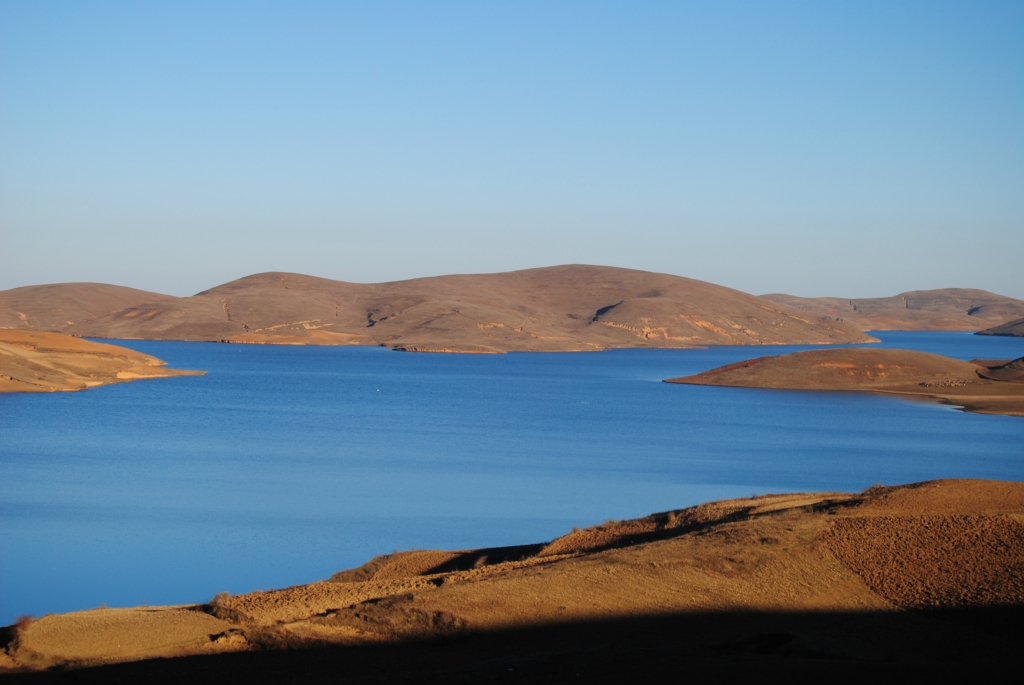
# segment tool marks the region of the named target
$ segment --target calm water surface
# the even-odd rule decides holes
[[[312,581],[394,549],[459,548],[544,541],[578,527],[721,498],[790,490],[859,490],[875,483],[900,483],[938,477],[975,477],[1024,480],[1024,419],[967,414],[939,405],[866,395],[666,385],[662,378],[690,374],[743,359],[807,348],[715,348],[704,350],[625,350],[586,354],[441,355],[396,353],[380,348],[309,348],[138,341],[118,343],[164,358],[174,367],[208,370],[208,376],[138,382],[67,394],[0,396],[0,624],[17,616],[92,607],[201,601],[224,589],[235,593]],[[961,359],[1024,356],[1024,340],[955,333],[877,333],[885,346],[924,350]]]

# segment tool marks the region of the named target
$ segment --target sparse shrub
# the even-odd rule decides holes
[[[228,591],[223,591],[218,593],[210,600],[209,604],[214,607],[218,607],[222,605],[232,596]]]
[[[28,629],[31,625],[33,621],[33,617],[29,615],[23,615],[18,617],[15,624],[16,630],[20,633]]]

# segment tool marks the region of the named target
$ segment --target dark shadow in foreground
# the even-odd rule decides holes
[[[830,683],[875,680],[970,677],[1002,667],[1020,665],[1024,622],[1024,606],[985,609],[833,613],[712,612],[568,623],[373,646],[270,649],[239,653],[152,660],[83,669],[7,676],[4,682],[117,683],[339,683],[414,682],[418,683],[577,682],[676,681],[704,678],[735,680],[742,677],[808,680],[828,677]]]

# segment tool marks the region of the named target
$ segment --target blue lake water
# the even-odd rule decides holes
[[[0,395],[0,624],[20,615],[107,606],[204,601],[223,589],[234,593],[309,582],[395,549],[476,547],[544,541],[582,526],[730,497],[794,490],[859,490],[876,483],[894,484],[946,476],[1024,480],[1024,419],[968,414],[935,404],[868,395],[668,385],[660,381],[760,355],[790,353],[799,347],[723,347],[700,350],[619,350],[601,353],[515,354],[488,356],[397,353],[381,348],[321,348],[140,341],[116,341],[166,360],[174,367],[207,370],[207,376],[134,382],[76,393]],[[1024,340],[955,333],[882,333],[883,346],[923,350],[964,359],[1024,356]]]

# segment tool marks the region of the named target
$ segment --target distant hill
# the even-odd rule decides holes
[[[0,292],[0,329],[12,329],[62,331],[71,326],[131,307],[146,303],[160,302],[177,299],[171,296],[120,286],[95,283],[61,283],[21,287]]]
[[[978,332],[979,335],[1010,336],[1024,337],[1024,318],[1020,318],[994,327],[983,330]]]
[[[570,265],[494,274],[444,276],[378,284],[357,284],[287,273],[265,273],[246,277],[188,297],[135,304],[113,313],[66,327],[67,332],[90,337],[201,340],[259,343],[384,345],[396,349],[423,351],[476,352],[593,350],[620,347],[682,347],[712,345],[809,344],[873,341],[853,325],[834,318],[800,313],[758,297],[713,284],[682,277],[609,267]]]
[[[804,298],[782,294],[768,294],[761,297],[809,315],[839,317],[857,325],[863,330],[919,330],[978,331],[1024,317],[1024,301],[976,289],[949,288],[934,290],[913,291],[886,298],[852,299],[830,297],[816,298]]]

